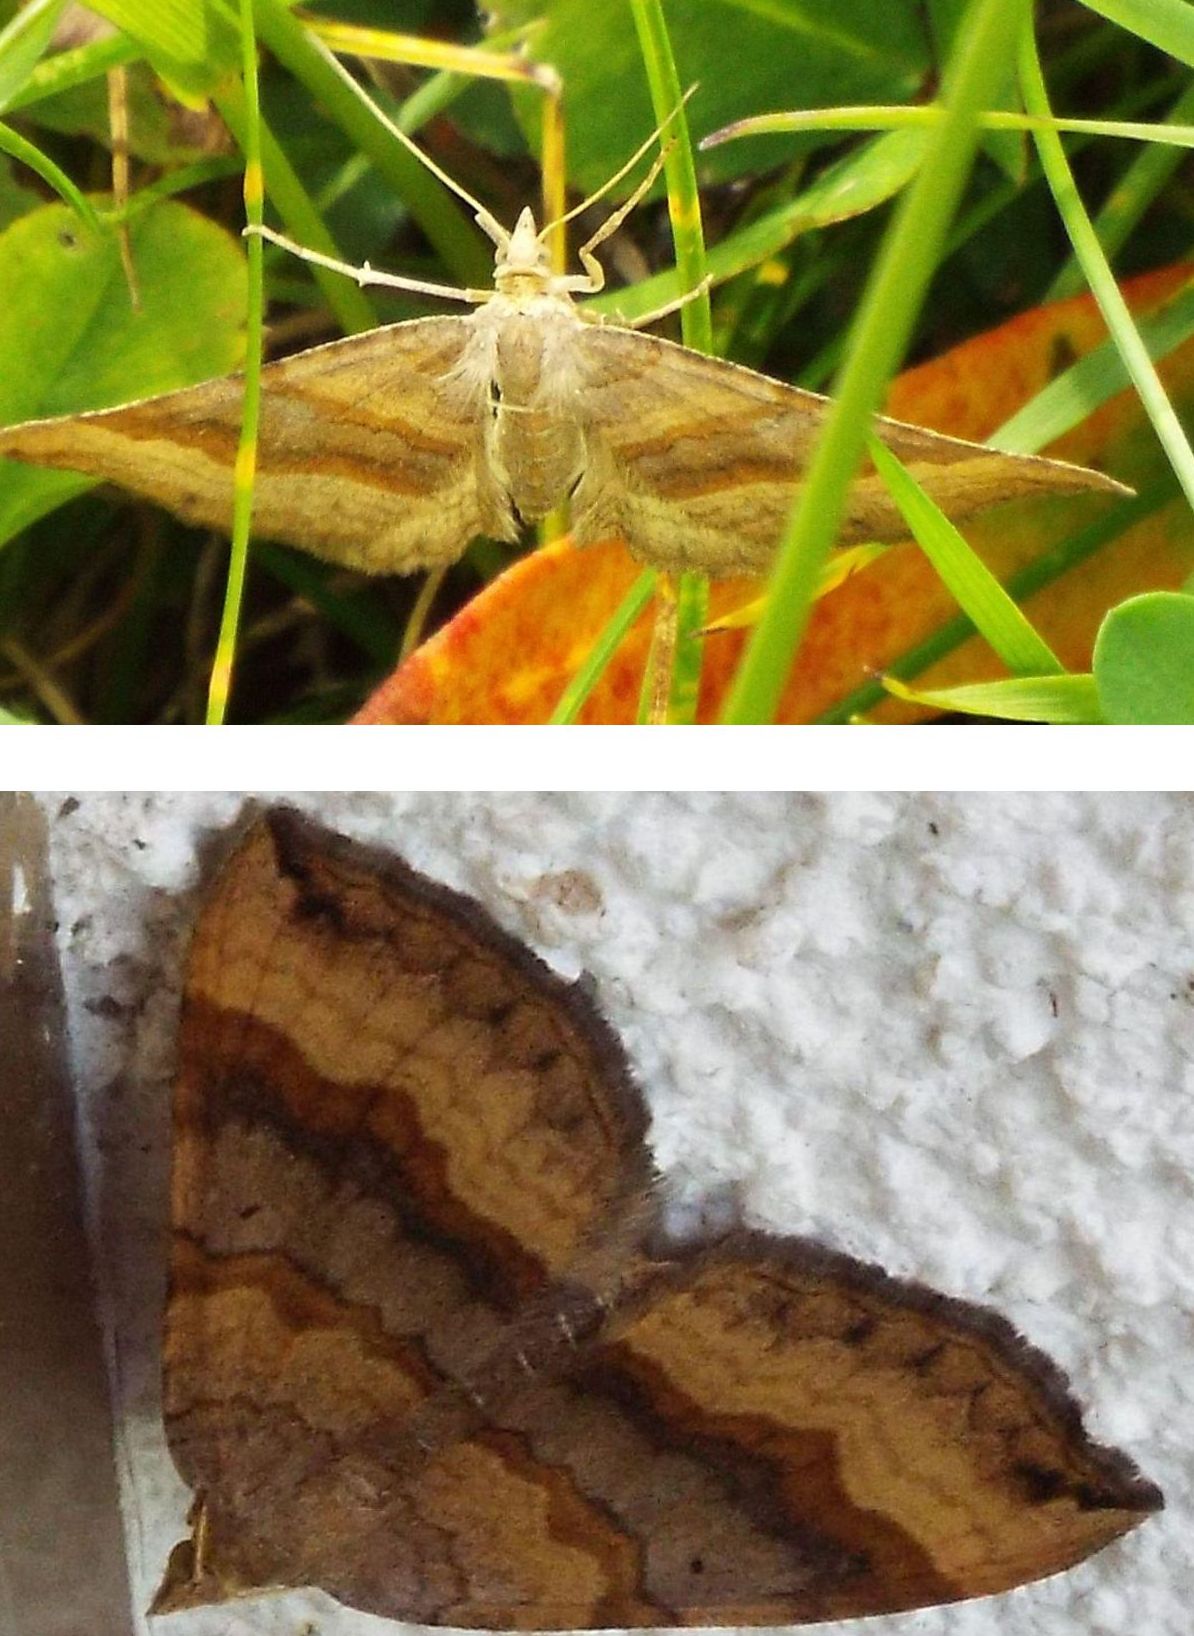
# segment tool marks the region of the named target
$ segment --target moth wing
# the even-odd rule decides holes
[[[472,1365],[510,1317],[584,1256],[595,1229],[650,1194],[653,1172],[644,1140],[646,1115],[617,1040],[578,984],[565,983],[470,900],[283,810],[257,821],[219,873],[196,923],[184,992],[175,1101],[170,1284],[164,1330],[164,1416],[172,1455],[206,1516],[198,1562],[185,1546],[162,1587],[157,1611],[217,1599],[249,1586],[328,1581],[323,1562],[353,1562],[389,1491],[399,1506],[410,1416],[436,1394],[459,1403]],[[399,1552],[425,1550],[424,1530],[410,1517]]]
[[[332,561],[372,572],[403,572],[453,562],[477,532],[514,537],[509,507],[488,480],[481,449],[483,407],[466,379],[452,374],[471,333],[469,318],[446,317],[414,320],[330,343],[268,365],[262,371],[262,400],[253,524],[259,534],[293,543]],[[163,505],[190,522],[231,531],[235,461],[242,415],[243,378],[233,375],[113,409],[33,422],[0,431],[0,456],[79,471],[114,483]]]
[[[595,324],[585,326],[579,337],[585,382],[581,405],[588,446],[588,467],[573,499],[573,532],[581,544],[618,534],[641,560],[672,572],[690,568],[713,575],[759,574],[769,569],[830,400],[725,361],[705,356],[657,337]],[[953,521],[996,503],[1043,492],[1098,490],[1126,492],[1116,481],[1085,468],[1032,456],[1011,455],[882,417],[874,428]],[[837,543],[907,538],[908,528],[878,475],[866,467],[852,488]]]
[[[507,1517],[522,1504],[521,1526],[534,1541],[519,1601],[484,1592],[499,1582],[492,1539],[474,1548],[478,1599],[444,1610],[442,1622],[491,1628],[799,1624],[892,1612],[994,1593],[1067,1568],[1134,1527],[1163,1500],[1124,1455],[1091,1442],[1061,1373],[995,1313],[928,1291],[808,1242],[740,1231],[649,1276],[559,1381],[529,1392],[468,1450]],[[554,1521],[534,1536],[535,1514]]]
[[[1162,1502],[1125,1456],[1090,1442],[1060,1372],[994,1313],[940,1296],[803,1241],[741,1232],[651,1274],[568,1364],[493,1409],[470,1437],[433,1455],[410,1477],[405,1502],[442,1543],[420,1580],[349,1575],[324,1588],[378,1613],[430,1623],[499,1630],[670,1626],[796,1625],[912,1609],[998,1592],[1069,1567],[1131,1529]]]

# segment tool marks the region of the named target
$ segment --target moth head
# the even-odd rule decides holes
[[[519,216],[512,233],[498,247],[495,259],[494,284],[500,290],[508,290],[527,281],[541,288],[551,276],[550,255],[537,230],[531,208],[525,207]]]

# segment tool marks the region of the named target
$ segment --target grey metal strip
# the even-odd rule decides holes
[[[56,955],[45,819],[31,796],[0,793],[0,1636],[132,1636],[133,1625],[114,1457],[112,1413],[82,1206],[61,977]]]

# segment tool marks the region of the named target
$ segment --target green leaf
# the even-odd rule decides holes
[[[141,290],[141,309],[133,311],[114,235],[94,236],[62,205],[48,205],[14,222],[0,237],[0,286],[6,293],[0,308],[0,424],[107,406],[188,385],[233,369],[242,359],[246,267],[240,242],[194,211],[176,202],[164,202],[131,222],[132,251]],[[92,483],[87,478],[0,461],[0,542]]]
[[[1187,0],[1083,0],[1087,7],[1194,67],[1194,9]]]
[[[32,0],[31,4],[18,13],[0,33],[0,110],[7,108],[15,95],[23,88],[34,68],[48,46],[65,0]]]
[[[884,678],[884,688],[895,697],[940,711],[979,715],[1014,721],[1077,725],[1100,724],[1103,720],[1094,677],[1084,674],[1022,677],[987,683],[972,684],[937,690],[914,689],[890,677]]]
[[[239,68],[239,35],[236,14],[227,0],[90,0],[92,8],[141,44],[154,68],[177,88],[193,95],[205,95],[221,80]]]
[[[1103,713],[1108,721],[1119,724],[1194,725],[1194,597],[1177,592],[1156,591],[1129,598],[1106,614],[1094,647],[1093,669]]]
[[[0,230],[17,218],[37,207],[42,201],[40,195],[20,180],[14,167],[6,157],[0,160]]]
[[[836,0],[831,8],[819,0],[668,0],[666,18],[682,85],[700,84],[689,108],[690,124],[698,136],[762,108],[910,98],[922,89],[933,60],[917,0]],[[491,0],[486,7],[492,27],[503,30],[542,20],[530,47],[537,60],[555,65],[566,87],[569,112],[569,174],[576,187],[592,191],[609,177],[611,156],[626,154],[655,124],[627,0]],[[722,180],[791,161],[792,140],[758,139],[704,156],[701,183]],[[534,97],[518,97],[519,114],[531,131],[536,130],[540,107]],[[825,139],[813,136],[804,141],[806,151]]]
[[[703,147],[712,148],[727,140],[778,132],[841,131],[877,131],[931,127],[945,117],[942,105],[937,102],[911,104],[844,106],[825,109],[798,109],[746,117],[703,139]],[[1033,115],[994,107],[978,114],[979,129],[993,133],[1064,132],[1194,148],[1194,128],[1187,123],[1074,118]]]

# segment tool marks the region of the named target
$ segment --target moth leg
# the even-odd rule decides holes
[[[195,1577],[200,1579],[206,1570],[206,1563],[209,1555],[210,1535],[208,1511],[206,1502],[201,1496],[196,1503],[192,1518]]]
[[[463,289],[376,271],[366,262],[359,268],[305,247],[267,227],[251,224],[243,229],[243,236],[255,234],[309,263],[351,278],[359,285],[381,285],[473,304],[482,304],[493,297],[494,290]]]
[[[646,313],[629,320],[623,321],[621,326],[630,329],[638,329],[647,327],[663,317],[680,309],[709,290],[712,286],[713,280],[711,275],[706,275],[698,284],[674,299]]]
[[[607,218],[585,244],[578,249],[578,258],[585,270],[585,274],[571,276],[565,282],[565,288],[576,293],[597,294],[605,285],[605,272],[593,253],[595,249],[615,232],[626,218],[639,204],[662,170],[672,146],[670,142],[662,148],[646,174],[624,203]]]

